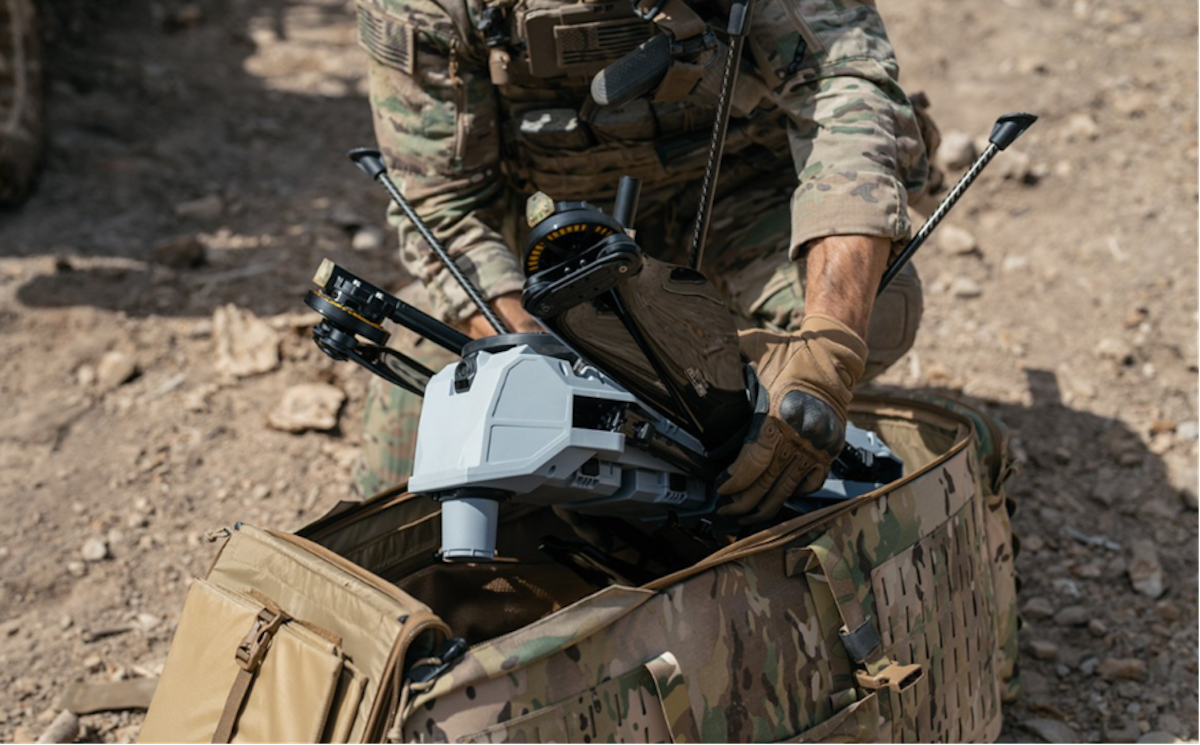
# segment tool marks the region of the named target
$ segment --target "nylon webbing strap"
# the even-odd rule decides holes
[[[255,599],[267,606],[260,610],[246,636],[236,649],[235,658],[239,668],[233,684],[228,695],[212,740],[213,743],[230,743],[237,720],[248,696],[254,677],[261,665],[273,637],[284,622],[290,619],[279,607],[256,591],[251,592]]]
[[[695,89],[706,69],[704,65],[689,63],[676,59],[671,65],[662,81],[658,87],[653,98],[654,101],[674,101],[683,99]]]
[[[249,689],[254,677],[254,673],[241,667],[238,671],[234,684],[231,688],[212,740],[213,743],[230,743],[232,739],[233,729],[242,707],[248,695]]]
[[[703,19],[682,0],[636,0],[634,6],[637,12],[665,31],[676,41],[682,41],[704,33],[706,25]]]
[[[826,585],[843,624],[838,633],[848,654],[857,664],[869,667],[883,657],[882,641],[875,624],[869,619],[858,596],[857,585],[848,572],[838,570],[845,568],[824,537],[806,547],[788,551],[789,574],[804,574],[811,582],[815,581]]]

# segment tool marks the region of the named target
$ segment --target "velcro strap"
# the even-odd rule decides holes
[[[634,5],[635,10],[641,17],[651,21],[664,30],[676,41],[682,41],[705,32],[706,25],[703,19],[682,0],[635,0]]]

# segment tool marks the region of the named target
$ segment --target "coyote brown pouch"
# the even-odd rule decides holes
[[[243,526],[233,531],[206,578],[196,581],[191,588],[156,693],[139,737],[142,742],[354,742],[382,740],[399,701],[403,676],[412,661],[433,656],[449,634],[449,628],[421,602],[327,550],[296,536]]]

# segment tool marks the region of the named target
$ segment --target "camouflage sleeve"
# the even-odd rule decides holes
[[[894,53],[873,0],[763,0],[755,12],[752,48],[762,77],[775,83],[774,101],[787,116],[790,144],[799,182],[792,201],[791,256],[799,259],[810,240],[832,235],[865,235],[886,237],[900,243],[911,231],[906,205],[924,189],[927,169],[926,153],[912,105],[898,84],[899,72]]]
[[[359,4],[360,41],[370,54],[368,81],[377,141],[399,186],[468,277],[491,299],[520,289],[524,280],[517,260],[500,233],[507,196],[500,170],[496,96],[488,75],[484,53],[471,45],[474,38],[466,27],[466,8],[456,18],[444,9],[463,0],[362,0]],[[475,312],[466,294],[443,268],[426,243],[393,204],[388,218],[399,229],[402,263],[408,272],[426,284],[433,314],[448,322],[459,322]]]

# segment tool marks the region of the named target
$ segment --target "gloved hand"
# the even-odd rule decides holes
[[[808,314],[796,335],[781,334],[757,329],[740,332],[741,353],[753,365],[759,384],[756,412],[743,447],[725,473],[729,476],[718,483],[718,494],[731,496],[731,503],[719,509],[719,514],[741,516],[744,525],[772,518],[789,497],[818,490],[828,474],[831,463],[843,447],[848,406],[854,385],[863,374],[867,349],[864,340],[837,319],[823,314]]]

